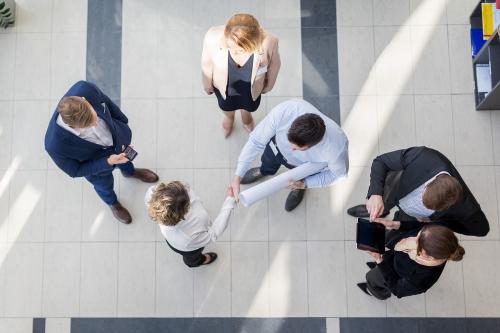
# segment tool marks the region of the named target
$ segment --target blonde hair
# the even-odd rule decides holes
[[[62,98],[58,105],[57,110],[61,116],[64,123],[72,127],[83,128],[91,126],[94,120],[94,117],[92,111],[93,109],[89,102],[84,99],[84,98],[76,96],[67,96]]]
[[[260,48],[264,39],[264,32],[256,18],[249,14],[234,14],[227,22],[225,26],[224,33],[225,38],[233,41],[247,52],[254,52]]]
[[[148,203],[148,213],[152,220],[159,224],[169,226],[173,226],[181,221],[189,210],[190,206],[190,198],[187,190],[181,181],[172,181],[168,183],[163,182],[156,186]]]

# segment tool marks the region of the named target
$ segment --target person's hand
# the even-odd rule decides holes
[[[241,179],[242,178],[236,175],[235,175],[232,180],[230,185],[232,189],[233,196],[235,197],[236,201],[239,201],[240,183]]]
[[[233,189],[231,185],[229,185],[226,191],[226,197],[234,197],[232,198],[236,197],[234,195]]]
[[[124,153],[120,153],[122,154],[118,154],[110,155],[107,160],[107,163],[112,166],[112,165],[123,164],[129,162]]]
[[[296,181],[290,180],[288,184],[288,188],[294,190],[301,189],[305,189],[305,182],[302,180]]]
[[[377,218],[383,213],[384,209],[383,197],[380,195],[371,195],[369,199],[367,201],[366,206],[367,210],[370,215],[368,220],[373,221]]]
[[[373,257],[376,263],[378,264],[382,262],[383,260],[383,258],[381,254],[375,252],[367,251],[366,250],[367,254],[368,254]]]
[[[398,230],[400,227],[401,222],[400,221],[396,221],[388,220],[380,218],[376,218],[373,222],[383,224],[387,230]]]

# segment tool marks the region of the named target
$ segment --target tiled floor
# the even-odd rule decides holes
[[[500,237],[499,220],[500,190],[500,111],[474,112],[467,21],[475,0],[337,0],[337,26],[341,123],[350,140],[350,178],[330,188],[309,191],[305,203],[292,213],[283,212],[285,190],[249,209],[238,207],[222,240],[209,248],[220,253],[215,265],[192,270],[185,267],[179,256],[168,249],[155,225],[147,219],[142,199],[147,186],[117,176],[116,189],[123,203],[131,209],[135,221],[131,226],[118,225],[86,181],[70,179],[56,168],[44,152],[43,137],[51,111],[71,83],[85,77],[87,0],[16,0],[19,9],[16,28],[0,31],[0,195],[0,318],[0,332],[29,332],[32,323],[23,317],[212,317],[353,317],[357,316],[500,317]],[[156,169],[163,179],[181,179],[191,183],[213,216],[219,210],[239,152],[247,136],[238,120],[234,135],[224,141],[220,127],[221,117],[214,96],[205,96],[201,88],[199,65],[203,34],[210,25],[221,24],[234,12],[254,12],[265,28],[279,36],[283,65],[274,90],[263,99],[255,118],[260,119],[278,102],[303,95],[302,63],[301,40],[300,0],[139,1],[123,0],[123,31],[121,103],[134,132],[134,144],[140,154],[136,164]],[[485,239],[462,237],[467,254],[462,263],[449,263],[440,281],[425,295],[383,302],[365,297],[354,284],[364,278],[366,255],[355,249],[353,220],[344,213],[346,208],[363,200],[367,189],[371,159],[381,152],[413,145],[425,145],[437,148],[454,161],[490,219],[491,231]],[[48,330],[68,332],[68,322],[62,319],[47,321]],[[331,319],[328,326],[335,327],[339,322]]]

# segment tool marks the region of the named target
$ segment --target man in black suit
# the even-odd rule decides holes
[[[422,222],[430,222],[443,225],[460,234],[478,236],[485,236],[489,231],[489,224],[480,206],[454,166],[444,155],[435,150],[421,146],[390,152],[376,157],[372,163],[369,188],[366,205],[355,206],[348,209],[348,214],[357,217],[369,217],[371,221],[377,220],[392,229],[412,229]],[[399,210],[394,217],[394,223],[378,218],[388,215],[390,209],[397,205]]]

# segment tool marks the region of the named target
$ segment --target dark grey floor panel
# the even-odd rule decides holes
[[[314,333],[326,333],[326,322],[324,318],[214,318],[73,318],[71,321],[71,333],[173,333],[208,333],[212,332],[221,333],[301,333],[305,332]]]
[[[302,27],[332,27],[336,29],[336,0],[301,0],[301,21]]]
[[[45,325],[46,319],[44,318],[33,318],[32,332],[35,333],[45,333]]]

